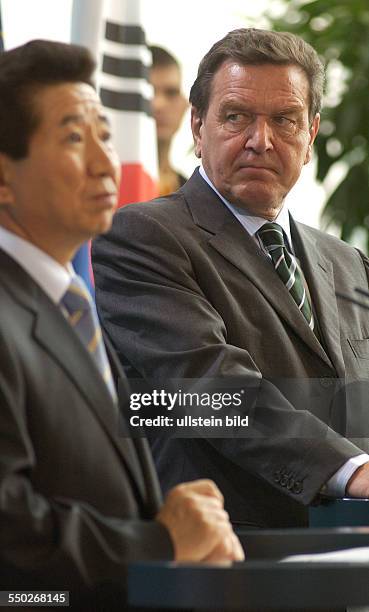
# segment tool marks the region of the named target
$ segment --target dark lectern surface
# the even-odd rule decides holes
[[[279,559],[288,555],[325,552],[341,549],[369,546],[369,527],[343,527],[341,528],[307,529],[253,530],[241,530],[237,532],[248,560],[266,560]]]
[[[177,566],[169,564],[138,564],[131,567],[129,573],[129,601],[131,605],[160,609],[185,609],[204,610],[215,609],[224,611],[241,610],[245,612],[253,610],[273,611],[330,610],[351,606],[363,606],[369,603],[369,564],[330,564],[304,563],[300,564],[268,562],[248,562],[228,568],[197,566]]]
[[[333,563],[326,564],[314,563],[280,563],[273,559],[289,554],[312,552],[323,552],[335,549],[369,545],[369,528],[353,529],[296,530],[249,532],[253,552],[248,561],[228,567],[197,565],[177,565],[173,563],[141,563],[130,566],[128,578],[129,601],[131,605],[149,609],[155,608],[163,611],[169,609],[215,610],[224,612],[234,610],[249,612],[285,611],[320,610],[331,611],[348,607],[369,605],[369,564]],[[247,531],[241,536],[247,552]],[[257,540],[259,536],[261,545],[261,552],[257,553]],[[267,537],[271,541],[271,550],[268,554]],[[264,554],[268,560],[254,560]],[[338,546],[332,546],[335,538]]]

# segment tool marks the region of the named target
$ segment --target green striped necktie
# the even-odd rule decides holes
[[[295,257],[287,250],[282,227],[276,223],[267,222],[259,229],[257,233],[265,249],[271,258],[275,269],[285,286],[293,298],[299,309],[307,321],[310,328],[314,331],[314,319],[311,305],[305,290],[302,273],[299,268]]]

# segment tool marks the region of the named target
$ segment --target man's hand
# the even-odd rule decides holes
[[[228,515],[223,506],[224,502],[222,494],[213,482],[209,480],[199,480],[181,484],[170,491],[156,519],[167,528],[173,541],[176,561],[204,561],[208,562],[241,561],[245,558],[240,543],[231,526]]]
[[[356,470],[351,477],[348,482],[346,488],[346,495],[350,497],[365,498],[369,498],[369,463],[365,463]]]

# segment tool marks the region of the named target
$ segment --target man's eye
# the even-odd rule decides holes
[[[82,135],[78,132],[72,132],[68,134],[67,138],[68,142],[75,143],[83,142],[82,141]]]
[[[100,137],[103,142],[107,142],[111,141],[112,137],[112,135],[110,131],[106,131],[102,133]]]
[[[284,116],[275,116],[274,119],[274,123],[279,126],[284,127],[291,128],[295,126],[295,121],[292,119],[288,117]]]
[[[227,115],[227,121],[229,121],[232,123],[236,123],[241,121],[243,117],[244,116],[239,113],[231,113]]]

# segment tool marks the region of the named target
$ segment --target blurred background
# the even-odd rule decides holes
[[[321,131],[316,142],[314,161],[306,167],[298,183],[289,195],[289,204],[296,219],[340,236],[367,252],[369,243],[369,0],[256,0],[188,0],[181,2],[170,0],[142,0],[142,24],[145,29],[148,43],[163,46],[176,56],[182,67],[183,85],[186,97],[195,78],[199,61],[213,43],[230,30],[239,27],[257,27],[291,31],[299,34],[317,49],[327,66],[327,84]],[[70,41],[72,6],[72,0],[1,0],[2,24],[5,47],[9,48],[36,37],[41,37],[64,41]],[[173,142],[171,157],[174,166],[187,177],[198,163],[192,152],[192,141],[188,111]]]

